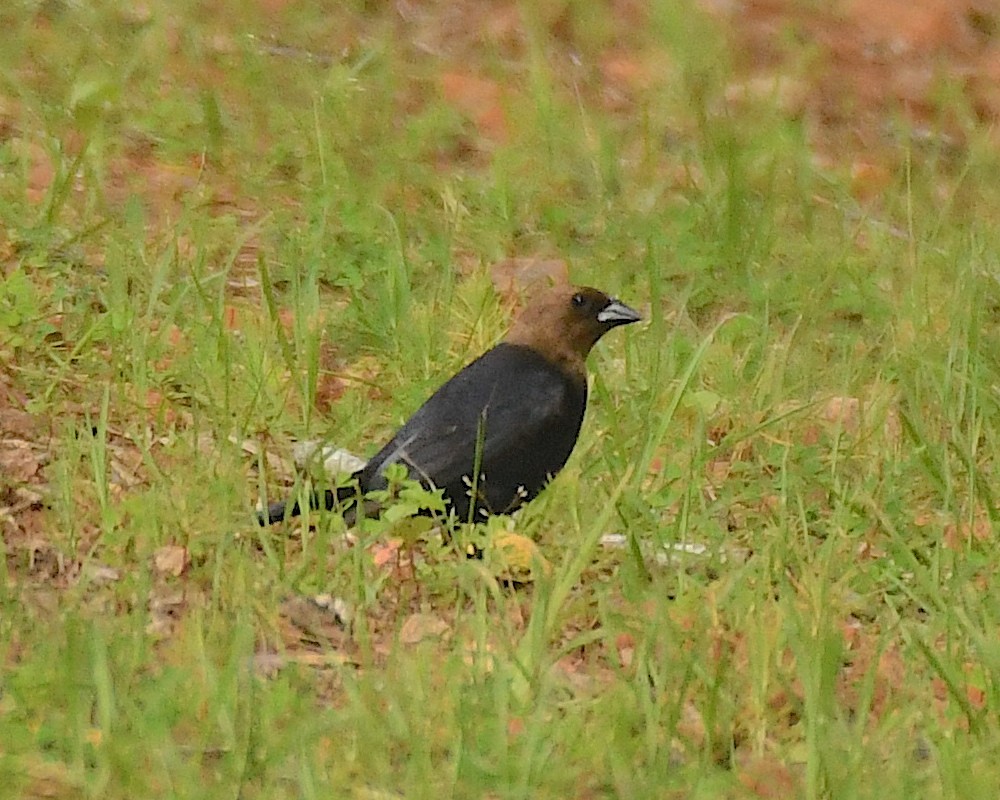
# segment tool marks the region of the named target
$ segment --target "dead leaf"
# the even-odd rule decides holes
[[[827,422],[839,425],[846,432],[856,436],[860,428],[861,406],[860,398],[835,396],[828,400],[822,411],[822,418]]]
[[[10,434],[16,439],[25,440],[32,440],[38,431],[39,425],[35,416],[19,408],[0,406],[0,431]]]
[[[286,335],[292,335],[294,331],[295,319],[294,311],[287,308],[283,308],[278,310],[277,319],[283,330]]]
[[[399,635],[399,639],[402,644],[413,645],[427,639],[440,639],[450,630],[450,626],[442,619],[436,615],[425,613],[416,613],[409,616],[404,622]]]
[[[738,771],[738,778],[741,784],[755,796],[769,800],[784,800],[788,798],[798,796],[800,786],[795,774],[786,766],[775,759],[763,758],[748,760]]]
[[[480,136],[495,143],[505,143],[509,137],[507,118],[503,107],[504,91],[497,81],[457,72],[446,72],[440,76],[440,87],[444,99],[461,113],[472,119]]]
[[[154,552],[153,561],[155,571],[162,575],[170,575],[174,577],[180,577],[185,571],[189,563],[189,553],[186,547],[175,545],[167,545],[159,548]]]
[[[702,714],[691,701],[686,701],[683,706],[681,715],[676,727],[677,734],[685,741],[696,748],[702,747],[707,739],[707,727]]]
[[[26,800],[71,800],[85,796],[85,783],[77,773],[69,768],[61,761],[52,760],[31,754],[16,756],[11,753],[9,768],[20,776],[21,790],[20,797]]]
[[[898,57],[911,49],[924,51],[945,47],[962,40],[966,34],[959,27],[959,16],[956,12],[956,4],[951,0],[883,0],[877,4],[864,0],[851,0],[844,9],[845,14],[863,31],[867,43],[880,42]]]
[[[134,488],[142,483],[143,479],[140,473],[143,465],[143,456],[141,451],[130,442],[125,444],[109,444],[111,471],[111,484],[126,488]]]
[[[981,509],[975,513],[973,520],[964,520],[958,523],[950,522],[945,526],[942,539],[945,547],[954,550],[961,550],[975,542],[989,541],[992,536],[992,524],[986,511]]]
[[[237,331],[241,329],[240,318],[239,312],[236,306],[227,304],[223,309],[222,322],[222,326],[223,330],[231,332]]]
[[[328,373],[321,373],[318,378],[315,396],[315,406],[318,411],[325,414],[329,413],[337,402],[341,399],[347,390],[348,384],[342,377]]]
[[[170,347],[176,349],[186,347],[188,342],[188,338],[185,333],[178,325],[171,323],[166,330],[165,338]],[[154,329],[158,329],[158,325],[154,324]]]
[[[609,677],[603,674],[592,664],[586,664],[578,655],[573,654],[560,657],[553,666],[554,672],[562,678],[573,691],[582,694],[592,694],[598,689],[598,679]]]
[[[614,52],[606,54],[601,60],[600,65],[601,72],[605,81],[628,88],[647,88],[651,77],[647,68],[630,52]]]
[[[30,442],[18,439],[7,439],[0,442],[0,473],[17,482],[27,482],[38,474],[41,467],[41,460]]]
[[[859,201],[870,201],[881,197],[892,181],[892,174],[886,166],[863,160],[855,160],[851,166],[851,193]]]
[[[287,665],[287,659],[281,654],[273,652],[259,652],[254,654],[252,661],[252,665],[255,672],[267,678],[273,678]]]
[[[402,538],[395,537],[376,544],[372,547],[372,558],[374,566],[378,567],[382,567],[399,558],[399,555],[404,543]]]
[[[986,695],[984,690],[969,683],[966,687],[966,695],[971,707],[975,709],[980,710],[984,708],[986,703]]]
[[[295,629],[287,638],[287,644],[299,643],[304,640],[328,645],[341,643],[352,613],[346,602],[327,594],[313,596],[295,595],[286,599],[281,603],[280,612],[283,619]]]
[[[92,562],[83,562],[81,570],[82,575],[97,583],[108,583],[117,582],[121,577],[121,572],[119,569],[105,565]]]
[[[635,647],[634,637],[628,633],[620,633],[615,640],[615,645],[621,666],[627,669],[631,666],[634,657]]]
[[[859,560],[876,560],[884,558],[886,554],[885,550],[876,544],[868,540],[862,540],[856,548],[855,552]]]

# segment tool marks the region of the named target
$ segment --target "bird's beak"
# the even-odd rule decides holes
[[[637,311],[613,297],[608,304],[598,312],[597,318],[598,322],[614,327],[615,326],[633,323],[642,320],[641,316]]]

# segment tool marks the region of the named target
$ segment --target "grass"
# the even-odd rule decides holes
[[[850,159],[817,162],[804,123],[777,112],[772,97],[732,106],[722,100],[736,75],[719,24],[684,4],[661,4],[637,25],[596,4],[539,3],[508,36],[495,9],[491,36],[431,5],[403,21],[393,9],[346,3],[320,14],[310,5],[150,3],[133,12],[102,4],[16,2],[0,13],[7,35],[0,59],[0,412],[4,559],[0,580],[0,781],[21,797],[995,797],[1000,676],[994,546],[998,436],[996,161],[985,130],[971,129],[962,152],[899,138],[881,154],[888,180],[873,202],[852,195]],[[645,309],[649,323],[611,334],[592,356],[592,401],[579,445],[564,473],[515,523],[552,565],[519,592],[504,587],[487,563],[468,562],[432,538],[417,535],[417,579],[379,558],[391,534],[377,524],[346,548],[339,520],[323,514],[278,531],[258,531],[250,513],[257,496],[285,493],[292,440],[321,437],[366,455],[441,381],[499,337],[507,315],[490,282],[490,265],[507,256],[568,258],[574,280],[608,289]],[[350,632],[322,611],[304,621],[289,603],[319,593],[345,600]],[[606,533],[625,534],[624,550],[601,547]]]

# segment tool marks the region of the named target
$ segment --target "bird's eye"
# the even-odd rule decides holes
[[[584,295],[580,293],[578,293],[573,296],[571,301],[574,308],[582,308],[586,301]]]

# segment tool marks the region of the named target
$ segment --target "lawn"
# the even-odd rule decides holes
[[[961,29],[921,27],[893,0],[879,13],[789,0],[734,10],[715,2],[372,3],[8,0],[0,12],[0,795],[30,798],[996,798],[1000,787],[1000,594],[994,591],[1000,462],[1000,157],[988,64],[1000,63],[996,18],[966,10]],[[590,355],[591,399],[581,438],[565,471],[523,512],[446,536],[419,524],[381,519],[349,533],[336,515],[314,513],[268,530],[256,526],[254,508],[324,480],[317,456],[299,465],[297,443],[322,442],[368,457],[440,383],[502,336],[531,276],[566,274],[641,309],[646,321],[609,334]]]

